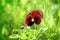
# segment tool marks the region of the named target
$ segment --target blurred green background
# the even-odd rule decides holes
[[[60,40],[60,0],[0,0],[0,40]],[[41,24],[36,26],[36,28],[35,29],[31,28],[27,28],[27,25],[25,23],[25,18],[28,13],[33,10],[35,9],[42,10],[43,14],[43,16]],[[35,26],[36,25],[32,26],[33,27],[35,27]],[[25,29],[22,28],[23,26],[24,28]]]

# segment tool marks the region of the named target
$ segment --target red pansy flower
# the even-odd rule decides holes
[[[42,12],[39,10],[33,10],[33,11],[29,13],[26,17],[25,23],[29,26],[31,26],[35,23],[36,24],[40,24],[41,23],[41,19],[43,16]]]

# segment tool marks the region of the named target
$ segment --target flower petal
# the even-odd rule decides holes
[[[33,18],[37,21],[35,21],[36,24],[40,24],[41,22],[41,17],[40,16],[36,16]]]
[[[43,17],[43,14],[41,10],[34,10],[30,13],[32,13],[32,16],[40,15],[38,16]]]
[[[30,22],[32,18],[32,16],[31,15],[27,15],[26,18],[25,22],[29,27]]]

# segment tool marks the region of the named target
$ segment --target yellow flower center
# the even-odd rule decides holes
[[[34,21],[33,17],[31,21],[34,22]]]

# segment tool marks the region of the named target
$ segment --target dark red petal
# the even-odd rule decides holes
[[[31,26],[35,23],[31,21],[30,21],[28,24],[28,26]]]
[[[41,23],[41,17],[40,16],[36,16],[33,18],[37,21],[34,23],[39,24]]]
[[[43,17],[43,14],[41,10],[34,10],[31,12],[32,16],[40,15],[38,16]]]
[[[26,17],[25,24],[29,25],[30,20],[31,22],[32,16],[31,15],[27,15]]]

